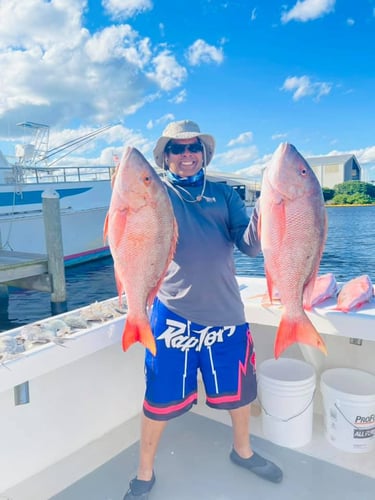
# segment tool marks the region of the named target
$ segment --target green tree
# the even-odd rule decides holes
[[[326,202],[330,200],[334,197],[335,193],[335,190],[330,188],[323,187],[322,189],[324,200]]]
[[[357,205],[370,204],[374,202],[375,200],[368,195],[367,194],[359,193],[350,194],[338,193],[332,199],[330,203],[334,205],[346,205],[344,204]]]
[[[334,187],[335,191],[335,194],[342,194],[353,195],[359,193],[363,194],[375,199],[375,186],[374,184],[361,181],[346,181],[346,182],[339,184]]]
[[[361,181],[346,181],[346,182],[339,184],[334,187],[334,195],[329,201],[330,204],[335,205],[346,205],[344,204],[357,205],[370,204],[375,203],[375,185]]]

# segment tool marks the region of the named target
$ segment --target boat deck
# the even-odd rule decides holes
[[[122,500],[130,479],[135,475],[138,461],[139,415],[144,387],[144,347],[137,343],[128,354],[120,349],[123,326],[123,316],[110,318],[73,333],[65,348],[50,342],[36,347],[24,356],[7,361],[4,365],[0,379],[0,409],[5,423],[0,430],[2,453],[0,457],[0,500]],[[232,464],[229,459],[232,439],[228,412],[210,409],[204,404],[204,388],[200,386],[198,403],[191,412],[169,423],[157,454],[155,468],[157,481],[149,500],[231,500],[255,498],[261,500],[332,500],[375,500],[375,450],[365,453],[351,453],[341,451],[328,442],[324,434],[321,390],[314,394],[314,420],[312,440],[303,447],[292,449],[276,445],[264,437],[259,405],[255,403],[252,408],[251,437],[254,449],[281,466],[284,471],[284,481],[280,484],[269,483]],[[372,306],[350,315],[318,308],[313,314],[327,343],[329,358],[321,360],[316,349],[312,353],[301,346],[291,346],[287,354],[294,359],[312,358],[318,378],[327,367],[358,367],[374,374],[374,344],[373,327],[375,310]],[[271,310],[256,304],[257,298],[264,288],[264,279],[244,279],[241,287],[247,316],[253,319],[252,328],[258,364],[272,356],[274,335],[280,311],[275,307]],[[30,401],[24,405],[14,405],[14,387],[30,380]],[[100,304],[100,317],[106,316],[104,305],[109,305],[112,299]],[[361,338],[361,343],[351,343],[353,334]],[[88,306],[84,310],[94,317],[98,315]]]
[[[373,500],[375,493],[375,453],[349,453],[340,451],[328,443],[324,437],[322,420],[319,415],[315,415],[312,441],[308,445],[295,450],[273,444],[262,437],[260,415],[252,417],[252,444],[254,449],[281,466],[284,472],[283,482],[279,484],[269,483],[238,467],[230,462],[231,430],[227,413],[207,408],[201,400],[194,410],[179,418],[172,420],[167,427],[159,448],[155,466],[157,480],[149,500],[191,500],[197,498],[208,500],[246,500],[252,498],[271,500],[277,499],[324,500],[335,498],[342,500]],[[73,455],[1,495],[1,500],[122,500],[129,481],[136,471],[138,457],[139,417],[126,422],[98,440],[91,443]]]

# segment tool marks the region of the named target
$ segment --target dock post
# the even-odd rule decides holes
[[[1,284],[0,285],[0,322],[8,321],[9,319],[9,293],[8,286]]]
[[[53,316],[67,311],[66,290],[65,274],[64,259],[61,224],[59,194],[53,190],[45,190],[42,195],[46,245],[48,257],[48,267],[52,282],[51,303],[51,310]]]
[[[5,318],[8,322],[9,316],[8,317],[9,300],[9,293],[8,286],[3,284],[0,284],[0,321],[4,321]],[[1,230],[1,227],[0,230],[0,249],[3,249]]]

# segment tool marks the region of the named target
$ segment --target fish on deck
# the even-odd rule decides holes
[[[343,285],[338,295],[336,307],[333,309],[338,310],[343,312],[347,312],[358,309],[372,300],[374,293],[373,285],[369,276],[365,274],[352,279]]]
[[[337,295],[339,288],[335,277],[333,273],[325,273],[327,274],[320,275],[316,277],[313,290],[311,295],[309,304],[304,304],[304,308],[307,310],[312,310],[313,307],[320,304],[326,300]],[[263,298],[262,305],[265,306],[280,302],[280,294],[274,287],[272,291],[273,294],[271,302],[267,292],[260,296]]]
[[[112,195],[104,226],[104,238],[107,238],[114,262],[114,272],[120,303],[122,305],[122,295],[125,291],[128,311],[122,338],[122,345],[125,352],[134,342],[139,341],[155,355],[156,345],[149,323],[148,308],[152,303],[175,251],[178,230],[173,210],[166,187],[152,167],[137,149],[128,147],[124,153],[112,179]]]
[[[314,173],[306,161],[293,145],[283,142],[278,147],[264,173],[259,204],[260,209],[258,229],[264,260],[268,294],[271,303],[277,289],[283,308],[282,317],[277,331],[274,349],[276,359],[287,347],[296,342],[306,343],[315,347],[326,353],[326,348],[324,342],[304,310],[311,307],[311,298],[323,251],[327,233],[327,219],[321,187]]]
[[[310,305],[305,305],[305,309],[309,310],[313,307],[319,304],[332,297],[337,295],[338,291],[338,285],[335,277],[333,273],[327,273],[316,277],[313,290],[310,299]]]

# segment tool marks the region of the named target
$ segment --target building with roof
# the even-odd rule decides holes
[[[250,178],[233,173],[226,173],[210,170],[207,173],[207,179],[214,182],[220,182],[225,183],[233,187],[237,192],[241,198],[245,201],[247,205],[253,205],[260,194],[261,185],[259,181],[256,181]]]
[[[338,184],[348,181],[361,180],[361,168],[354,154],[344,154],[340,155],[324,156],[305,158],[316,175],[322,187],[327,188],[333,188]]]

